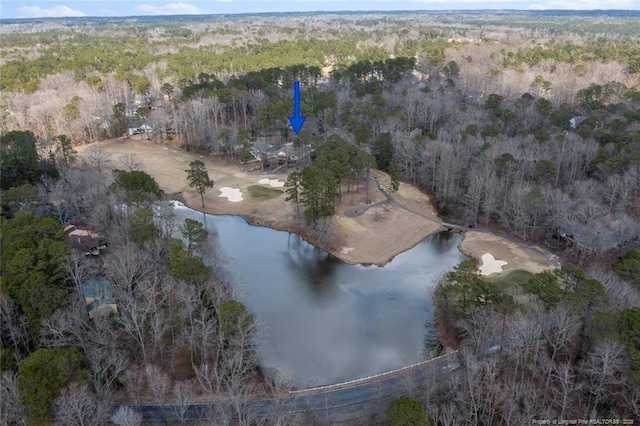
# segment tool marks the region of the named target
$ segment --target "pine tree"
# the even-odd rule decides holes
[[[204,193],[207,188],[213,188],[214,182],[209,176],[205,166],[204,162],[198,160],[194,160],[189,164],[190,168],[184,171],[187,173],[187,179],[189,183],[189,186],[197,190],[201,197],[202,206],[204,209]]]

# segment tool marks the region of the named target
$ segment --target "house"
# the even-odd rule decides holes
[[[130,136],[145,133],[152,133],[153,129],[149,126],[145,124],[140,125],[142,126],[128,128],[128,133]]]
[[[101,313],[117,312],[117,307],[113,295],[113,290],[109,282],[102,277],[102,269],[104,265],[102,255],[106,254],[108,247],[108,243],[105,237],[91,230],[89,225],[80,221],[67,224],[64,229],[67,239],[68,244],[72,246],[76,251],[86,256],[85,261],[89,262],[89,267],[93,276],[82,284],[82,291],[86,306],[87,312],[91,320]]]
[[[85,225],[78,223],[74,224],[70,223],[65,226],[64,230],[67,237],[67,243],[73,247],[76,250],[88,256],[99,256],[101,252],[107,249],[108,245],[106,238],[92,231]]]
[[[588,118],[588,117],[584,115],[582,116],[576,116],[571,118],[570,121],[570,127],[575,130],[578,126]]]
[[[579,248],[597,252],[603,252],[624,246],[636,237],[636,233],[628,225],[634,223],[622,214],[611,214],[603,217],[591,226],[587,226],[576,221],[570,220],[565,221],[559,224],[555,229],[554,237],[562,241],[569,242]]]

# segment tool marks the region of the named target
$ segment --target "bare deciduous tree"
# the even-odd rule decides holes
[[[580,328],[580,323],[578,319],[568,306],[561,305],[550,311],[546,318],[547,323],[543,325],[543,333],[547,343],[551,350],[550,359],[554,363],[561,351],[571,351],[570,345],[575,338]]]
[[[188,420],[187,415],[191,404],[193,404],[196,398],[196,394],[194,390],[195,384],[191,381],[180,381],[175,383],[171,392],[171,404],[169,405],[169,409],[173,417],[175,417],[181,424]]]
[[[18,393],[15,373],[11,372],[5,372],[0,375],[0,422],[3,426],[14,425],[25,425],[27,424],[23,406],[18,401]]]
[[[56,400],[55,417],[58,424],[85,426],[102,424],[109,419],[108,413],[110,409],[109,405],[104,403],[96,397],[87,384],[74,383],[61,391],[61,396]]]
[[[17,354],[27,348],[30,339],[26,319],[20,313],[19,308],[11,298],[4,294],[0,294],[0,333],[3,338],[3,344],[11,344]]]
[[[460,327],[465,332],[467,342],[470,346],[471,351],[478,355],[482,355],[485,350],[491,345],[500,340],[499,335],[501,330],[500,323],[500,317],[492,310],[480,308],[471,310],[467,318],[460,322]]]
[[[87,150],[85,157],[88,164],[96,170],[98,174],[102,174],[104,172],[109,170],[112,164],[111,156],[104,150],[96,146],[93,146]]]
[[[124,154],[118,157],[117,162],[124,170],[129,171],[141,170],[143,165],[142,159],[136,154],[128,153],[129,154]]]
[[[155,399],[156,403],[161,404],[165,403],[171,390],[171,381],[168,375],[162,371],[162,370],[159,366],[152,364],[146,364],[145,369],[146,379],[148,388],[150,389]]]
[[[143,368],[136,365],[132,365],[122,374],[122,381],[129,397],[130,401],[134,404],[139,404],[143,401],[145,384],[145,373]]]
[[[295,413],[296,399],[290,395],[288,391],[292,389],[291,378],[279,371],[271,370],[266,372],[265,380],[267,384],[270,396],[269,415],[265,417],[271,424],[279,426],[291,426],[302,423],[300,417]]]
[[[622,374],[624,370],[624,362],[623,360],[624,348],[620,343],[606,339],[597,343],[590,354],[587,360],[582,367],[582,372],[589,378],[589,392],[590,408],[596,410],[598,405],[606,398],[612,395],[612,387],[618,386],[623,383]]]
[[[116,411],[110,418],[111,422],[119,426],[140,426],[142,423],[142,416],[136,411],[129,407],[121,406]]]
[[[554,387],[554,403],[559,411],[559,418],[569,418],[576,415],[571,411],[575,410],[576,404],[571,401],[573,394],[579,391],[582,387],[582,383],[576,383],[576,376],[573,371],[573,367],[567,363],[562,363],[554,366],[553,377],[557,382],[557,386]]]

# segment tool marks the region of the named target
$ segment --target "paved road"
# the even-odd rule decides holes
[[[408,394],[410,390],[422,387],[429,382],[440,379],[462,367],[457,352],[434,360],[427,364],[397,372],[389,376],[384,376],[362,383],[320,391],[305,391],[280,398],[268,398],[251,400],[244,402],[242,408],[243,412],[251,413],[251,417],[265,417],[277,413],[302,413],[328,410],[358,404],[391,396]],[[218,419],[234,411],[229,401],[212,404],[169,405],[142,405],[128,406],[142,415],[144,422],[197,421],[209,421]]]
[[[386,204],[393,204],[404,210],[437,224],[451,228],[466,230],[466,228],[451,224],[444,223],[435,217],[429,216],[413,210],[396,201],[390,194],[388,189],[381,185],[377,178],[374,176],[373,178],[377,187],[381,193],[385,196],[385,200],[367,205],[363,207],[359,207],[345,212],[345,216],[350,217],[356,217],[362,215],[370,208]]]
[[[386,199],[383,201],[378,202],[369,204],[362,207],[357,207],[349,210],[345,212],[345,216],[350,217],[355,217],[360,216],[366,212],[369,209],[373,207],[379,206],[393,202],[395,202],[386,189],[383,188],[376,177],[373,177],[379,190],[384,194]]]

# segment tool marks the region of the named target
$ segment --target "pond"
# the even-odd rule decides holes
[[[217,247],[215,252],[217,273],[233,286],[237,296],[258,319],[260,332],[258,352],[263,368],[275,368],[289,376],[296,385],[302,387],[335,383],[363,377],[401,367],[424,359],[425,347],[435,339],[431,321],[433,316],[432,293],[438,279],[465,257],[457,247],[462,238],[459,234],[443,232],[427,238],[415,247],[399,255],[384,267],[346,264],[304,241],[296,235],[261,227],[249,226],[242,217],[205,215],[184,207],[176,207],[176,215],[180,221],[188,217],[203,221]]]

